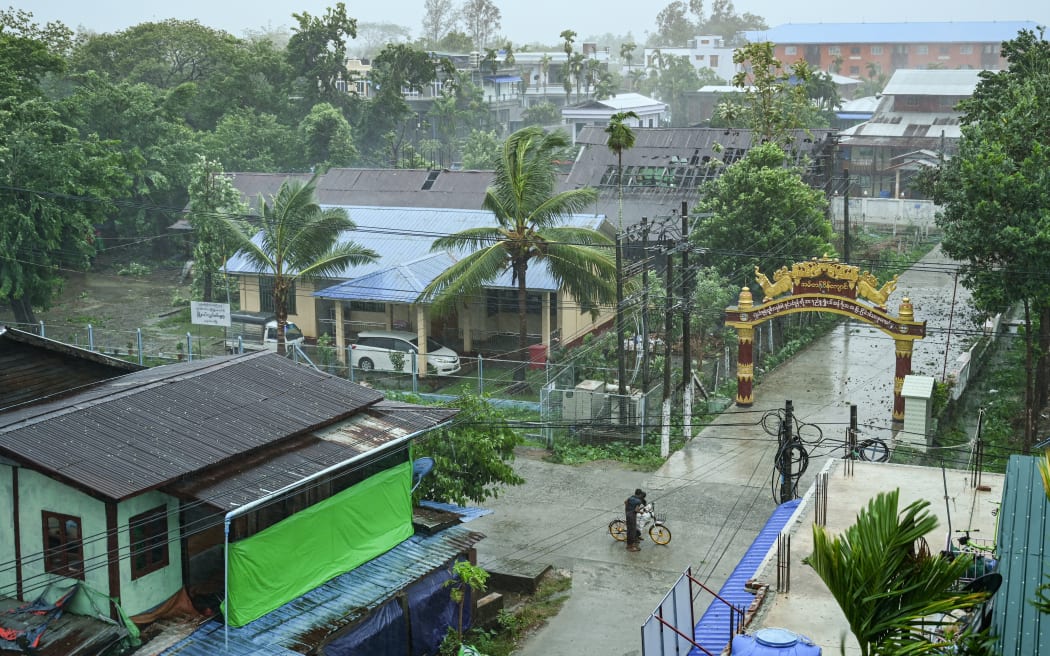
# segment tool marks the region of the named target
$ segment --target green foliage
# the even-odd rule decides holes
[[[524,125],[538,125],[543,126],[559,124],[561,120],[560,108],[552,103],[548,102],[540,102],[532,105],[523,111],[522,120]]]
[[[547,461],[567,465],[577,465],[587,462],[611,460],[627,464],[637,471],[654,472],[665,463],[665,459],[661,457],[659,439],[655,438],[648,441],[644,446],[629,442],[613,442],[598,444],[584,444],[568,441],[556,443]],[[680,422],[678,422],[678,431],[673,431],[670,450],[674,452],[684,446],[684,441],[681,437]]]
[[[510,464],[514,457],[514,447],[520,443],[520,437],[511,427],[504,414],[484,399],[467,393],[446,406],[460,410],[450,426],[429,433],[415,444],[414,452],[417,457],[432,457],[436,463],[433,471],[424,478],[415,493],[415,497],[460,504],[470,502],[480,503],[488,498],[497,496],[504,485],[519,485],[525,481],[516,474]]]
[[[389,358],[392,366],[395,372],[403,372],[405,365],[405,353],[400,351],[391,351],[389,354]]]
[[[778,267],[788,265],[798,260],[833,253],[831,244],[832,228],[825,216],[826,201],[822,192],[811,188],[802,180],[799,170],[785,166],[786,155],[777,145],[768,143],[751,149],[745,157],[729,167],[719,178],[705,185],[704,199],[695,210],[706,214],[691,231],[695,243],[716,253],[731,253],[711,257],[712,266],[724,277],[738,285],[754,286],[754,267],[758,266],[769,277]]]
[[[234,238],[226,233],[230,228],[239,224],[226,219],[247,215],[247,205],[241,201],[240,193],[235,190],[231,178],[225,175],[220,164],[201,156],[193,168],[189,190],[189,221],[194,230],[193,234],[195,241],[193,255],[194,259],[193,296],[207,302],[213,302],[218,285],[230,286],[222,270],[223,265],[233,254]]]
[[[357,154],[351,133],[351,127],[341,112],[328,103],[319,103],[313,107],[308,115],[300,122],[298,130],[299,141],[304,150],[306,168],[311,171],[322,172],[332,167],[347,167],[353,163]]]
[[[469,136],[462,142],[461,151],[463,166],[466,170],[491,170],[495,167],[499,152],[500,142],[498,134],[494,131],[485,131],[471,129]]]
[[[445,587],[450,588],[450,598],[459,608],[459,614],[458,629],[456,635],[458,642],[462,644],[465,602],[468,598],[467,593],[471,592],[471,598],[475,598],[476,594],[484,591],[490,574],[484,569],[465,560],[458,560],[452,568],[453,577],[445,582]]]
[[[143,277],[148,275],[152,272],[149,266],[136,262],[131,262],[121,266],[116,271],[117,275],[124,276],[130,276]]]
[[[295,130],[291,127],[280,123],[275,115],[256,111],[250,108],[234,108],[223,116],[213,130],[201,134],[202,147],[208,159],[218,161],[226,171],[272,172],[280,170],[300,170],[304,168],[301,144]]]
[[[786,68],[774,55],[774,43],[766,41],[750,43],[734,51],[733,62],[743,69],[733,77],[732,84],[744,91],[743,98],[720,104],[717,111],[721,119],[730,125],[749,128],[761,135],[764,141],[771,141],[787,147],[791,142],[791,130],[795,129],[828,126],[828,117],[822,115],[810,100],[811,90],[822,98],[834,90],[833,86],[829,89],[827,79],[821,78],[817,87],[813,87],[814,73],[805,60],[799,60]]]
[[[293,27],[293,32],[286,49],[286,60],[298,77],[301,93],[312,106],[320,102],[327,102],[341,108],[346,105],[346,95],[337,87],[337,82],[346,77],[347,43],[357,35],[357,20],[347,15],[345,3],[338,1],[334,7],[328,7],[323,16],[312,16],[306,11],[291,14],[299,25]]]
[[[838,536],[832,536],[822,525],[813,525],[814,550],[807,562],[826,584],[845,616],[864,656],[872,654],[917,654],[942,652],[946,646],[943,642],[930,642],[930,630],[954,620],[935,620],[955,610],[970,608],[986,599],[988,593],[967,593],[954,590],[958,579],[965,574],[972,561],[968,555],[961,554],[951,560],[938,556],[918,557],[915,542],[937,529],[937,517],[928,512],[929,501],[915,501],[898,513],[899,490],[877,495],[858,515],[856,523]]]
[[[1045,373],[1048,353],[1036,346],[1032,324],[1034,318],[1050,322],[1050,279],[1031,273],[1043,269],[1050,235],[1045,228],[1050,202],[1045,190],[1050,187],[1050,44],[1042,34],[1023,29],[1016,38],[1003,44],[1002,53],[1010,65],[1001,71],[984,71],[972,98],[960,104],[965,114],[958,154],[944,163],[934,181],[934,199],[944,208],[937,221],[943,232],[943,250],[961,262],[962,283],[972,291],[974,306],[989,313],[1001,312],[1013,304],[1023,305],[1026,319],[1025,406],[1024,447],[1026,452],[1034,441],[1041,402],[1046,395]]]

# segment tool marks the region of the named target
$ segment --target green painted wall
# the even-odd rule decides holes
[[[85,563],[85,583],[96,590],[108,592],[108,571],[106,555],[106,524],[104,503],[34,471],[23,468],[19,470],[19,503],[20,537],[23,565],[24,595],[26,599],[34,599],[44,592],[49,583],[58,582],[57,588],[68,586],[70,579],[45,572],[42,557],[44,546],[44,537],[41,512],[45,510],[80,517],[82,521],[83,544]]]
[[[129,615],[140,613],[164,601],[177,592],[182,584],[178,505],[177,499],[156,492],[151,492],[118,504],[118,545],[120,557],[120,604]],[[21,541],[23,560],[24,595],[28,600],[38,597],[49,582],[58,582],[53,591],[66,586],[67,578],[45,572],[41,558],[43,542],[42,510],[81,517],[84,537],[85,584],[109,597],[109,571],[106,556],[107,548],[105,503],[36,472],[24,468],[19,471],[19,498]],[[171,513],[169,520],[169,565],[133,581],[131,577],[129,518],[161,505],[166,505]],[[9,521],[12,512],[4,512],[4,504],[10,505],[11,494],[3,494],[3,481],[10,481],[10,473],[0,474],[0,522]],[[79,612],[94,612],[90,605],[80,608],[77,603],[87,604],[86,598],[81,600],[78,595],[73,610]],[[9,554],[13,559],[13,545],[8,549],[0,536],[0,554]],[[101,613],[108,615],[110,609],[100,608]]]
[[[12,467],[7,465],[0,465],[0,563],[8,563],[14,560],[15,554],[14,529],[14,511],[12,501]],[[16,573],[13,568],[0,567],[0,591],[0,595],[14,597],[16,593]]]
[[[179,526],[179,505],[176,499],[158,492],[150,492],[122,502],[118,506],[118,524],[121,530],[119,536],[121,605],[129,615],[139,614],[166,600],[177,592],[182,587],[181,544]],[[164,504],[168,508],[169,554],[169,565],[135,580],[131,578],[129,521],[131,517],[153,509]]]

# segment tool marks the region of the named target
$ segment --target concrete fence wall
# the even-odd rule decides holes
[[[861,227],[869,226],[881,229],[892,229],[894,236],[899,229],[904,232],[912,232],[916,228],[926,235],[935,228],[935,215],[941,209],[930,200],[881,198],[851,197],[849,201],[850,226]],[[844,222],[844,197],[838,196],[831,199],[832,220],[836,229],[841,229]]]

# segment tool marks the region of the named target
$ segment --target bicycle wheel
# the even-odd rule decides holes
[[[653,525],[649,530],[649,535],[653,542],[660,545],[665,545],[669,543],[672,537],[670,529],[666,526],[661,524]]]
[[[627,537],[626,520],[618,519],[613,519],[608,526],[608,530],[611,536],[616,540],[622,542],[626,541]]]

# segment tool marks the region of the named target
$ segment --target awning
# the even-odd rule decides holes
[[[521,82],[522,78],[519,76],[487,76],[483,79],[496,83],[504,83]]]

